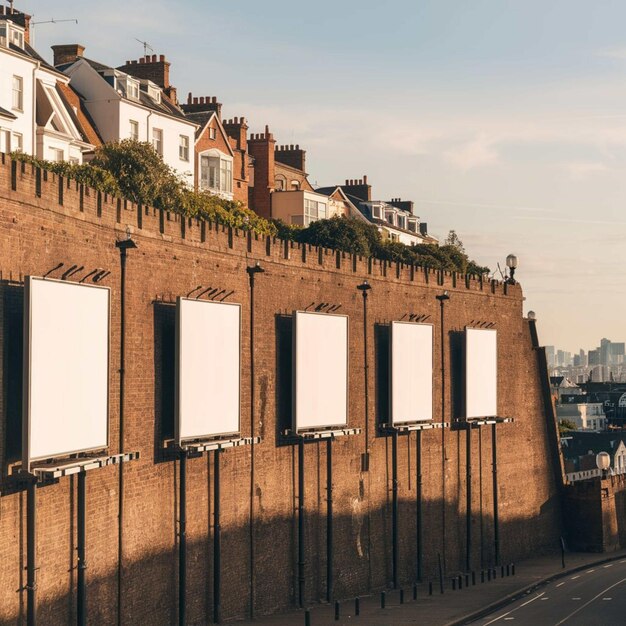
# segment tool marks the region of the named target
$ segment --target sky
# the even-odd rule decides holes
[[[517,277],[525,290],[525,311],[535,310],[541,343],[572,351],[597,347],[601,337],[626,341],[626,246],[626,3],[621,0],[392,0],[385,2],[338,0],[302,4],[280,0],[224,2],[192,0],[148,0],[93,2],[27,0],[14,6],[33,15],[34,23],[75,18],[78,22],[43,23],[34,25],[34,47],[51,61],[51,44],[82,43],[87,57],[115,66],[143,55],[142,40],[171,62],[171,80],[180,95],[218,96],[225,118],[244,115],[255,133],[268,124],[278,143],[297,143],[306,149],[309,180],[322,186],[368,175],[374,199],[410,198],[431,233],[443,239],[454,228],[471,257],[497,271],[511,251],[519,257]]]

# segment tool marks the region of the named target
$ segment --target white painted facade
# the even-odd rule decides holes
[[[161,90],[154,84],[131,77],[118,70],[106,70],[102,73],[98,72],[85,59],[80,59],[63,71],[70,78],[70,85],[84,97],[85,106],[92,118],[104,142],[109,142],[132,138],[155,144],[156,139],[160,132],[159,151],[165,163],[174,169],[191,187],[194,183],[194,158],[193,149],[197,125],[192,122],[156,111],[137,101],[123,95],[129,83],[137,86],[157,97],[161,97]],[[181,136],[186,137],[189,148],[187,161],[181,157]]]
[[[560,404],[556,406],[557,420],[566,420],[570,421],[576,425],[577,430],[605,430],[607,425],[607,420],[602,403],[573,403]]]
[[[70,160],[82,164],[83,153],[94,148],[85,143],[57,89],[57,83],[68,84],[68,80],[61,74],[53,70],[26,52],[22,53],[8,47],[7,42],[11,41],[15,45],[24,45],[24,29],[7,19],[1,19],[0,24],[0,107],[8,112],[8,116],[0,113],[0,152],[9,152],[19,150],[42,159],[51,160]]]

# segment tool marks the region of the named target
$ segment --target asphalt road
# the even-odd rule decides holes
[[[520,626],[626,626],[626,558],[622,560],[590,568],[554,581],[534,591],[491,614],[471,623],[482,626],[510,624]]]

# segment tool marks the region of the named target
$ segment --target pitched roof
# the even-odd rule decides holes
[[[144,106],[157,112],[177,118],[185,121],[189,121],[181,109],[174,104],[159,88],[162,94],[159,102],[154,100],[140,88],[139,93],[139,102]],[[121,74],[129,75],[122,71],[103,64],[85,57],[79,57],[91,66],[98,73],[109,70],[117,72]],[[127,101],[133,103],[137,103],[137,101],[126,97],[126,95],[118,91],[122,98]],[[65,69],[74,63],[74,62],[62,65],[58,69]],[[137,80],[141,80],[134,77]]]
[[[565,459],[576,459],[581,456],[585,456],[590,452],[593,454],[597,454],[602,451],[612,454],[616,451],[622,441],[626,442],[626,433],[600,432],[602,433],[578,431],[572,431],[567,434],[567,439],[562,446]]]
[[[102,145],[103,142],[93,122],[84,105],[84,101],[72,87],[68,85],[57,83],[57,90],[60,94],[72,118],[84,141],[95,146]]]
[[[1,107],[0,108],[0,117],[4,117],[10,119],[17,119],[17,118],[14,114],[7,110]]]

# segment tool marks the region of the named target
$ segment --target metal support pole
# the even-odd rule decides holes
[[[87,620],[86,571],[87,567],[85,554],[86,552],[86,479],[87,475],[85,471],[81,471],[78,475],[77,521],[77,554],[78,558],[77,575],[77,622],[78,626],[86,626]]]
[[[327,543],[327,601],[331,602],[333,594],[333,584],[334,580],[333,573],[333,563],[334,559],[333,544],[333,484],[332,461],[332,438],[328,438],[326,444],[327,452],[326,456],[327,466],[327,529],[326,537]]]
[[[394,589],[398,589],[398,461],[397,457],[398,439],[398,431],[394,430],[392,436],[392,571],[393,585]]]
[[[466,518],[466,572],[471,571],[472,539],[472,473],[471,450],[471,424],[467,424],[466,431]]]
[[[423,519],[422,496],[423,483],[422,472],[422,434],[421,430],[416,430],[416,465],[417,475],[416,498],[417,499],[416,506],[417,519],[416,528],[416,550],[417,554],[416,571],[418,583],[422,581],[423,557]]]
[[[304,440],[301,438],[298,443],[298,598],[300,608],[304,608],[305,598],[305,540],[304,497]]]
[[[179,626],[185,626],[186,622],[186,575],[187,571],[186,562],[187,552],[186,529],[186,472],[187,458],[185,452],[181,452],[180,459],[179,486],[179,583],[178,606],[178,622]]]
[[[221,619],[221,538],[220,515],[220,450],[215,450],[214,455],[214,544],[213,567],[213,588],[214,602],[213,613],[214,623],[220,623]]]
[[[484,527],[483,504],[483,468],[482,427],[478,425],[478,433],[479,479],[479,506],[480,528],[480,566],[482,570],[484,567]]]
[[[255,564],[254,519],[255,479],[255,445],[254,441],[255,433],[255,399],[256,395],[255,362],[255,279],[256,273],[264,273],[264,269],[258,264],[246,268],[249,277],[250,295],[250,344],[249,348],[250,370],[250,429],[252,439],[250,449],[250,464],[249,527],[249,568],[250,572],[249,591],[249,598],[250,606],[249,611],[250,619],[254,619],[255,603]]]
[[[500,561],[500,547],[499,528],[498,505],[498,487],[497,464],[497,439],[496,426],[495,422],[492,426],[492,465],[493,487],[493,506],[494,528],[495,564],[498,565]]]
[[[130,236],[130,229],[128,229],[126,239],[117,241],[116,246],[120,252],[120,328],[119,403],[119,453],[123,453],[124,447],[125,362],[125,333],[126,271],[127,251],[137,247],[135,243]],[[119,469],[118,500],[118,557],[117,580],[117,625],[122,626],[123,618],[122,592],[123,556],[124,481],[124,463],[120,460]]]
[[[36,499],[36,483],[34,479],[27,485],[27,582],[26,586],[27,594],[27,626],[36,626],[37,618],[36,591]]]
[[[435,297],[440,302],[440,335],[441,367],[441,421],[442,425],[441,432],[441,449],[442,492],[441,494],[442,506],[442,564],[444,575],[446,570],[446,477],[445,428],[446,389],[445,380],[446,380],[445,371],[445,301],[450,298],[447,291],[442,294]]]

